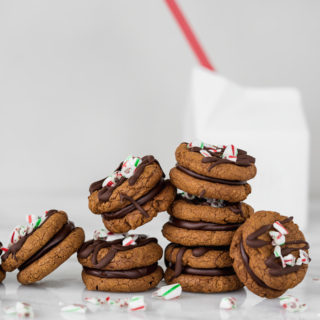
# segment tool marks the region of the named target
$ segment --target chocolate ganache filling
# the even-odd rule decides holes
[[[198,222],[182,220],[171,216],[169,222],[171,224],[179,228],[182,228],[192,230],[213,231],[233,231],[237,229],[242,225],[240,224],[224,224],[226,225],[220,224],[216,224],[207,222],[199,221]]]
[[[96,191],[98,191],[98,199],[103,202],[104,202],[108,201],[113,191],[127,180],[128,180],[129,187],[130,186],[134,185],[140,176],[143,172],[146,166],[149,165],[154,162],[159,163],[152,155],[148,155],[143,157],[141,162],[136,169],[133,175],[128,179],[122,176],[120,179],[116,179],[114,185],[112,186],[102,186],[104,181],[106,178],[102,179],[91,184],[89,190],[90,194],[91,194]],[[121,162],[115,171],[117,171],[121,170],[123,162]],[[163,172],[163,177],[165,176]]]
[[[208,274],[204,274],[194,273],[198,270],[211,270],[213,276],[216,275],[224,275],[222,274],[217,274],[217,273],[225,271],[227,273],[231,270],[225,270],[226,268],[201,269],[191,268],[192,267],[183,266],[183,256],[187,249],[192,249],[192,255],[196,257],[200,257],[207,253],[207,252],[211,250],[228,251],[229,247],[225,246],[215,247],[211,246],[203,247],[205,246],[195,247],[187,247],[180,245],[171,243],[166,247],[165,252],[171,247],[172,249],[170,257],[170,260],[172,260],[173,251],[175,248],[179,248],[174,264],[166,259],[165,260],[166,267],[173,269],[174,271],[172,278],[178,277],[181,273],[186,273],[198,275],[210,275]],[[233,271],[232,275],[235,272]],[[213,274],[215,272],[216,274]]]
[[[140,198],[136,200],[135,200],[127,195],[121,194],[120,195],[121,200],[127,200],[131,202],[131,204],[119,210],[114,212],[110,212],[102,213],[102,215],[103,219],[108,220],[123,218],[125,216],[129,213],[137,209],[139,211],[146,217],[149,217],[148,213],[144,210],[142,206],[152,199],[163,190],[166,184],[164,180],[162,178],[157,185],[151,190]]]
[[[233,212],[233,213],[238,214],[243,217],[244,217],[244,215],[242,209],[242,202],[236,202],[234,203],[223,200],[224,206],[220,207],[212,207],[215,208],[227,208]],[[206,198],[195,197],[194,199],[188,199],[184,197],[180,194],[178,194],[176,198],[178,200],[182,200],[191,204],[209,206],[211,206],[209,202],[208,202]]]
[[[203,157],[202,162],[205,163],[211,163],[210,167],[208,169],[209,172],[214,166],[221,164],[234,164],[240,166],[250,166],[250,165],[255,163],[255,158],[247,154],[247,152],[243,150],[239,149],[237,149],[238,152],[236,161],[232,161],[227,159],[222,158],[225,148],[221,148],[221,151],[215,152],[213,152],[211,148],[204,146],[203,150],[204,149],[212,156],[208,157]],[[193,147],[189,149],[192,152],[200,152],[202,149],[199,147]]]
[[[86,274],[102,278],[118,278],[135,279],[146,276],[154,272],[158,267],[158,263],[156,263],[150,266],[149,266],[132,269],[126,270],[103,270],[95,269],[84,267],[83,269]]]
[[[247,183],[247,181],[226,180],[224,179],[214,178],[201,175],[178,164],[176,164],[176,168],[181,171],[192,177],[206,181],[216,183],[231,185],[243,185]]]
[[[4,261],[10,256],[8,255],[12,254],[15,260],[16,258],[16,253],[20,250],[27,239],[29,237],[37,230],[43,226],[46,222],[50,216],[59,211],[53,209],[46,212],[46,218],[45,220],[40,227],[34,229],[31,233],[27,234],[21,238],[18,242],[12,244],[8,249],[8,251],[3,254],[1,258],[2,261]]]
[[[122,239],[112,241],[98,240],[90,240],[84,243],[81,247],[78,252],[78,258],[83,259],[87,259],[91,254],[91,262],[95,268],[100,269],[106,267],[112,260],[119,251],[125,251],[129,250],[146,245],[152,242],[158,243],[156,238],[150,238],[145,235],[138,235],[138,238],[134,241],[137,243],[133,245],[123,246],[122,243]],[[108,248],[109,249],[107,253],[103,258],[98,261],[98,257],[99,251],[104,248]]]
[[[70,221],[68,221],[53,237],[50,241],[30,258],[25,262],[18,268],[20,271],[24,269],[43,256],[63,241],[75,228],[74,223]]]

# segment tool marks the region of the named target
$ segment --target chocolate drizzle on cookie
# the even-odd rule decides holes
[[[133,175],[128,179],[122,176],[120,179],[116,179],[114,185],[112,186],[102,186],[104,181],[106,178],[102,179],[91,184],[89,190],[90,194],[91,194],[96,191],[98,191],[98,199],[103,202],[104,202],[108,201],[110,197],[114,190],[126,181],[128,180],[128,182],[129,186],[130,186],[134,185],[140,176],[143,172],[146,166],[151,164],[151,163],[155,162],[159,164],[157,160],[151,155],[150,155],[142,157],[142,162],[141,162],[136,169]],[[123,163],[122,161],[115,171],[120,171]],[[164,173],[163,176],[164,178]]]
[[[70,221],[68,221],[58,232],[58,233],[53,236],[54,237],[50,239],[50,241],[46,243],[43,247],[30,258],[26,261],[18,268],[20,271],[24,269],[43,256],[51,250],[62,242],[75,228],[74,223]]]
[[[223,159],[222,156],[225,149],[226,148],[218,148],[218,152],[213,152],[211,148],[205,146],[202,148],[198,147],[194,147],[187,149],[192,152],[196,152],[200,153],[200,151],[204,149],[205,150],[212,156],[208,157],[203,157],[202,159],[202,163],[211,163],[211,164],[208,169],[210,173],[211,169],[220,164],[234,164],[240,166],[246,166],[244,167],[250,166],[250,165],[255,163],[255,158],[247,154],[247,152],[243,150],[239,149],[238,150],[237,158],[235,162],[227,159]]]
[[[171,216],[169,222],[170,224],[175,226],[179,228],[182,228],[192,230],[213,231],[233,231],[237,229],[242,225],[240,224],[223,224],[225,225],[220,224],[208,223],[210,222],[197,221],[197,222],[178,219],[174,217]]]
[[[84,272],[89,275],[95,276],[101,278],[118,278],[135,279],[146,276],[154,272],[155,272],[158,267],[158,263],[156,263],[150,266],[126,270],[102,270],[83,267]]]
[[[229,270],[224,270],[230,268],[220,268],[204,269],[200,269],[192,268],[187,266],[183,266],[183,256],[187,249],[192,249],[192,255],[196,257],[200,257],[207,253],[207,252],[211,250],[228,251],[230,247],[214,247],[210,246],[206,247],[201,246],[195,247],[187,247],[180,245],[171,243],[167,246],[165,250],[166,252],[168,248],[172,248],[172,249],[169,261],[166,258],[165,261],[166,267],[173,269],[174,271],[172,278],[177,278],[180,274],[184,273],[197,275],[211,275],[207,273],[211,272],[214,277],[214,275],[220,275],[215,273],[226,271],[228,274]],[[178,252],[176,256],[175,263],[171,263],[172,259],[173,251],[175,248],[179,248]],[[202,270],[206,270],[207,274],[202,271],[202,274],[200,274],[198,270]],[[219,274],[222,275],[227,275],[225,274]],[[233,272],[232,274],[234,274],[234,270]]]
[[[269,274],[273,276],[281,276],[292,273],[296,272],[300,269],[301,265],[287,266],[289,267],[283,268],[279,263],[279,262],[274,254],[270,255],[265,261],[266,266],[269,268]],[[262,235],[266,232],[272,228],[273,224],[269,224],[261,227],[259,229],[247,236],[246,240],[246,244],[250,247],[255,249],[263,247],[271,244],[271,242],[260,239],[257,238]],[[284,244],[289,247],[284,248],[284,246],[281,247],[281,255],[285,256],[295,251],[301,250],[305,250],[309,249],[309,244],[304,240],[297,240],[293,241],[289,241]],[[294,217],[289,217],[279,222],[282,224],[286,224],[292,221]],[[245,254],[245,250],[243,247],[242,240],[240,244],[240,248]],[[294,245],[298,245],[298,247],[291,247]]]
[[[217,183],[229,185],[243,185],[247,183],[247,181],[228,180],[216,178],[209,177],[201,175],[191,170],[179,165],[180,164],[176,164],[176,168],[181,171],[192,177],[206,181],[214,183]]]
[[[122,243],[123,239],[119,239],[114,241],[96,240],[91,240],[84,243],[78,252],[78,259],[87,259],[91,254],[91,262],[94,268],[100,269],[106,267],[112,260],[119,251],[125,251],[129,250],[146,245],[152,242],[158,243],[156,238],[150,238],[145,235],[138,235],[138,238],[135,240],[136,244],[134,245],[123,246]],[[103,258],[98,261],[98,257],[99,251],[104,248],[108,248],[108,252]]]
[[[157,185],[151,190],[146,194],[140,198],[136,200],[129,196],[124,194],[120,194],[120,199],[123,200],[127,200],[132,203],[131,204],[117,211],[111,212],[102,213],[102,215],[103,219],[108,220],[117,219],[122,218],[132,211],[137,210],[146,217],[149,217],[148,213],[144,210],[142,206],[152,199],[163,190],[166,185],[166,183],[162,178]]]
[[[10,254],[12,254],[14,259],[16,259],[16,254],[22,247],[25,242],[28,238],[29,237],[44,224],[45,224],[49,217],[51,216],[58,211],[54,209],[53,209],[46,212],[46,218],[45,220],[40,227],[33,229],[33,231],[31,233],[27,234],[21,238],[18,242],[14,243],[9,247],[7,252],[6,252],[2,255],[1,260],[4,261],[8,258]]]

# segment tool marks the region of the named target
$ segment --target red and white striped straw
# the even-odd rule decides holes
[[[212,71],[216,70],[210,62],[199,41],[196,37],[190,25],[183,14],[183,13],[177,4],[175,0],[165,0],[166,3],[174,17],[179,25],[185,36],[191,48],[195,54],[199,61],[201,65],[208,69]]]

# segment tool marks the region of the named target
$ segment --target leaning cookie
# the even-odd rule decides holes
[[[162,256],[162,248],[157,244],[157,239],[148,237],[144,235],[135,235],[113,234],[102,229],[97,233],[95,233],[95,239],[85,242],[78,252],[78,260],[83,267],[82,276],[83,281],[88,290],[119,292],[133,292],[146,291],[153,288],[159,283],[163,276],[163,271],[157,262]]]
[[[275,298],[281,296],[288,289],[294,287],[302,281],[307,271],[310,260],[308,254],[309,245],[305,240],[304,235],[293,221],[293,217],[281,216],[279,213],[270,211],[259,211],[252,215],[236,232],[231,245],[230,254],[234,261],[233,266],[239,278],[249,290],[262,297],[271,298]]]
[[[172,202],[176,194],[176,190],[168,180],[164,180],[164,174],[157,160],[152,156],[146,156],[142,158],[129,156],[124,162],[122,162],[111,176],[93,183],[90,187],[89,208],[93,213],[101,215],[106,228],[113,232],[119,233],[128,231],[136,228],[150,221],[160,212],[165,211]]]
[[[69,221],[67,215],[64,211],[51,210],[41,217],[36,217],[32,215],[28,216],[28,226],[17,226],[12,233],[10,243],[8,247],[8,251],[2,256],[2,266],[5,271],[14,271],[17,267],[20,271],[17,276],[18,281],[23,284],[30,284],[41,280],[57,268],[79,249],[84,240],[84,231],[80,228],[76,228],[73,223]]]
[[[165,253],[165,261],[167,268],[165,275],[165,281],[169,284],[176,283],[180,283],[184,291],[208,293],[233,291],[239,289],[243,286],[236,275],[232,267],[232,261],[229,255],[229,247],[188,247],[180,246],[172,243],[167,246]]]
[[[193,143],[183,143],[176,149],[176,156],[177,164],[170,172],[170,178],[172,183],[178,188],[201,198],[205,197],[208,198],[222,199],[231,202],[237,202],[245,200],[251,192],[251,187],[246,181],[252,179],[256,174],[255,159],[242,150],[236,148],[232,145],[228,146],[218,147],[202,143],[196,145]]]
[[[0,283],[5,279],[6,275],[6,274],[2,267],[0,265]],[[1,241],[0,243],[0,256],[1,256],[4,250],[4,249],[8,250],[5,248],[3,248]]]

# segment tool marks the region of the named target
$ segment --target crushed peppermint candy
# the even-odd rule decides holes
[[[4,313],[7,315],[14,315],[18,317],[19,318],[32,318],[34,317],[34,313],[33,309],[30,304],[23,302],[17,302],[15,306],[7,307],[3,309]]]
[[[227,145],[222,155],[222,159],[225,159],[236,162],[237,161],[238,149],[233,145]]]
[[[137,244],[136,241],[137,240],[139,236],[137,235],[128,235],[127,237],[123,239],[122,244],[124,246],[135,245]]]
[[[290,295],[286,295],[288,296],[283,296],[279,298],[280,306],[286,310],[286,311],[293,312],[301,312],[306,310],[307,309],[307,305],[305,304],[300,304],[298,299]]]
[[[181,296],[182,290],[181,286],[179,283],[175,283],[170,285],[164,286],[154,292],[153,291],[152,297],[160,297],[164,300],[170,300],[178,298]]]
[[[225,297],[221,299],[220,304],[220,309],[228,310],[235,309],[237,306],[237,299],[234,297]]]
[[[144,296],[135,296],[130,299],[129,298],[128,305],[128,310],[130,311],[134,311],[143,310],[143,312],[146,308],[146,304],[144,300]]]
[[[61,312],[66,313],[79,313],[83,314],[87,312],[87,307],[85,305],[81,304],[70,304],[72,305],[68,305],[61,308]]]

